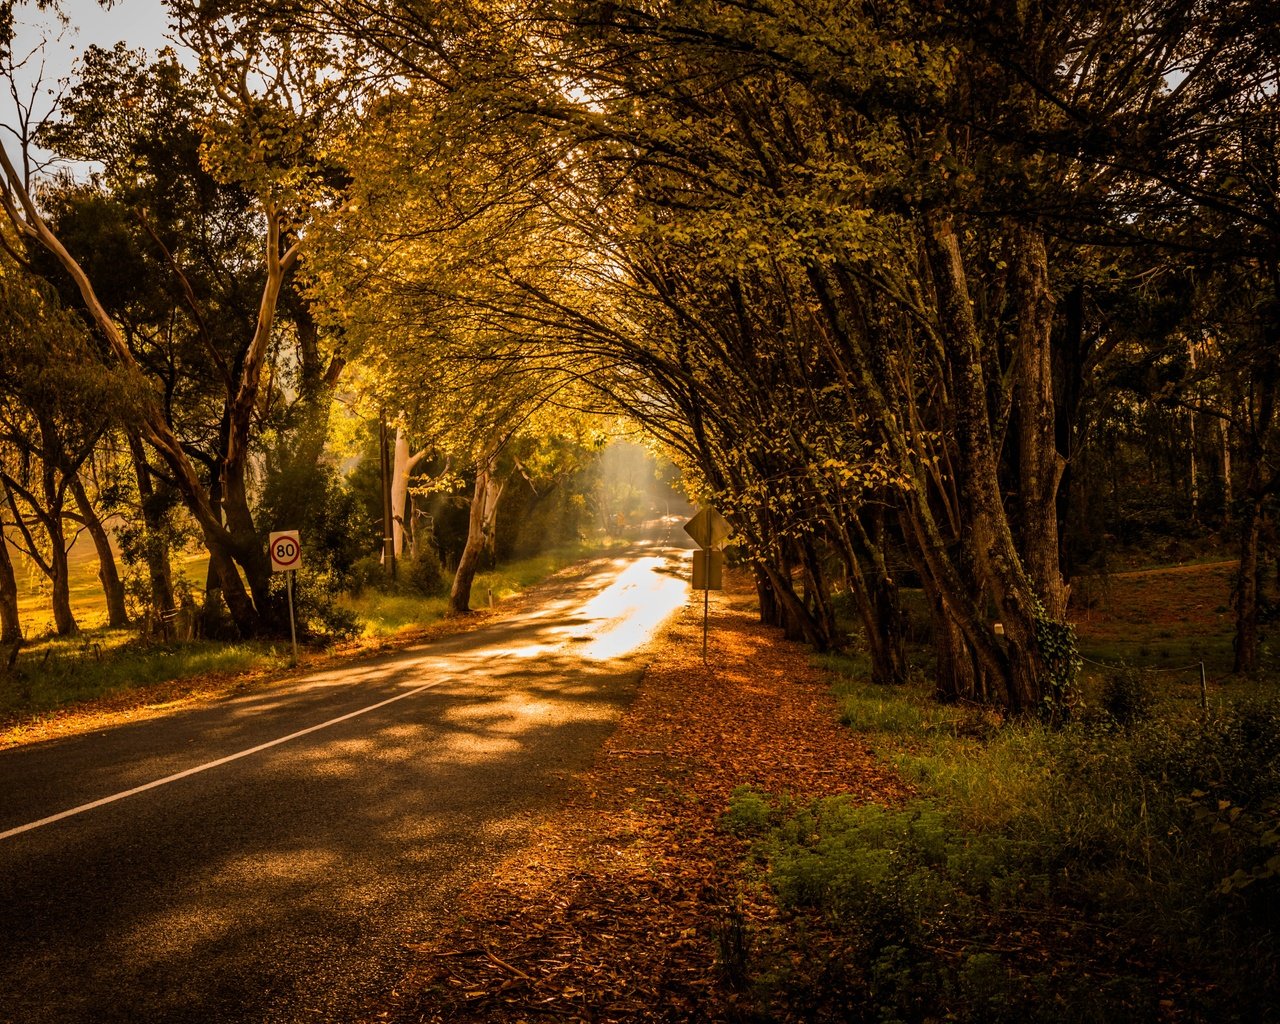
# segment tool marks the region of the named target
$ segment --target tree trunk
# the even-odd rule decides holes
[[[1231,523],[1233,498],[1230,435],[1230,429],[1228,419],[1224,418],[1219,421],[1223,499],[1222,523],[1225,528]]]
[[[151,472],[141,440],[135,432],[129,430],[128,439],[139,493],[144,530],[143,539],[143,556],[147,568],[153,609],[162,617],[173,610],[175,606],[169,550],[164,534],[163,511],[157,506],[160,499],[153,485]]]
[[[875,619],[879,628],[878,656],[873,660],[873,682],[885,685],[898,685],[906,682],[908,675],[908,664],[906,655],[904,617],[897,586],[894,581],[882,572],[877,572],[875,581],[874,594]]]
[[[402,557],[404,552],[405,528],[405,514],[407,502],[411,461],[408,440],[402,428],[398,426],[396,430],[391,480],[391,505],[393,550],[397,558]]]
[[[987,392],[980,341],[954,224],[944,216],[928,226],[926,241],[949,355],[953,369],[958,487],[967,526],[961,538],[972,566],[993,594],[1006,635],[1006,657],[988,659],[982,646],[975,647],[987,672],[998,676],[1006,707],[1015,713],[1038,707],[1049,692],[1050,672],[1041,651],[1037,633],[1037,595],[1019,556],[1004,509],[997,473],[997,462],[987,405]],[[975,634],[986,626],[978,621],[967,622],[957,616],[956,622],[968,633]],[[956,616],[959,609],[947,599],[947,614]],[[1056,566],[1056,542],[1052,554]]]
[[[244,614],[251,623],[253,634],[265,628],[269,631],[279,626],[278,610],[270,590],[272,571],[270,559],[264,543],[260,540],[249,503],[245,476],[247,467],[243,462],[233,464],[229,458],[224,464],[222,488],[222,506],[230,539],[218,538],[215,542],[220,548],[223,556],[242,569],[252,602],[244,606]],[[229,593],[225,577],[222,586],[230,607],[234,596]],[[233,618],[237,615],[236,608],[232,607]],[[244,593],[243,587],[238,587],[240,594]]]
[[[108,626],[112,628],[123,628],[129,624],[126,606],[124,585],[119,575],[114,554],[107,531],[89,500],[82,482],[77,474],[71,474],[68,478],[69,485],[80,511],[85,526],[94,544],[99,563],[99,578],[104,590],[108,615]]]
[[[1048,280],[1048,260],[1042,232],[1023,226],[1014,231],[1017,247],[1015,276],[1019,291],[1017,347],[1013,365],[1018,416],[1018,493],[1021,515],[1022,562],[1043,604],[1045,614],[1060,622],[1066,616],[1066,588],[1061,574],[1057,492],[1065,463],[1058,451],[1051,350],[1054,303]]]
[[[836,532],[846,571],[846,579],[855,608],[862,623],[872,670],[872,682],[881,685],[898,685],[908,678],[901,615],[896,586],[885,571],[882,552],[876,549],[869,558],[873,565],[866,569],[845,525],[836,523]]]
[[[759,613],[759,620],[762,625],[774,627],[782,627],[782,612],[769,576],[758,562],[753,562],[752,567],[755,578]]]
[[[1085,382],[1085,366],[1088,354],[1085,337],[1085,294],[1083,284],[1077,283],[1065,296],[1061,340],[1054,352],[1056,373],[1060,384],[1056,433],[1057,450],[1063,462],[1057,493],[1057,518],[1060,525],[1060,570],[1068,588],[1078,562],[1079,538],[1073,526],[1087,521],[1087,505],[1090,498],[1089,488],[1079,488],[1079,502],[1075,502],[1074,462],[1082,429],[1081,413]]]
[[[1237,673],[1255,673],[1260,669],[1259,602],[1259,584],[1264,507],[1270,492],[1280,481],[1280,475],[1268,475],[1266,465],[1267,439],[1272,430],[1276,408],[1276,391],[1280,373],[1273,362],[1267,360],[1249,380],[1242,407],[1243,417],[1240,454],[1243,464],[1242,508],[1240,521],[1241,555],[1236,594],[1236,627],[1234,668]],[[1268,336],[1272,352],[1277,339]]]
[[[1241,552],[1235,597],[1236,605],[1236,629],[1234,641],[1234,672],[1242,674],[1254,674],[1260,669],[1259,612],[1259,559],[1261,540],[1262,501],[1253,500],[1246,503],[1241,515]]]
[[[464,615],[470,613],[470,598],[472,585],[484,552],[489,548],[499,499],[504,482],[497,478],[494,462],[490,460],[477,467],[476,480],[470,509],[467,540],[457,566],[449,597],[449,615]]]
[[[805,607],[812,625],[813,638],[809,641],[818,652],[829,651],[833,646],[836,632],[835,613],[830,598],[830,589],[824,575],[819,557],[810,539],[806,538],[798,543],[801,563],[805,574]]]
[[[820,650],[828,649],[830,642],[819,622],[809,611],[791,584],[789,569],[783,569],[761,562],[760,567],[768,578],[780,613],[780,623],[786,639],[805,642]]]
[[[18,602],[18,587],[13,567],[8,543],[0,529],[0,644],[6,645],[20,643],[22,634]]]
[[[927,583],[925,589],[929,602],[931,621],[931,634],[935,655],[935,694],[939,700],[950,703],[960,702],[991,703],[991,695],[986,684],[987,677],[962,627],[949,612],[937,588]]]
[[[66,636],[78,633],[79,627],[70,605],[69,567],[65,544],[65,539],[61,529],[50,522],[45,523],[49,536],[51,549],[50,554],[50,574],[52,607],[56,631],[59,636]]]

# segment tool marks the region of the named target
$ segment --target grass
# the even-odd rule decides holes
[[[560,546],[543,553],[500,565],[493,569],[477,573],[472,587],[471,602],[473,608],[482,609],[488,605],[490,593],[495,603],[514,597],[530,586],[543,580],[577,561],[606,550],[611,542],[607,537],[594,541]],[[355,614],[361,625],[362,635],[372,637],[392,635],[405,628],[428,625],[444,618],[449,610],[446,596],[381,591],[370,587],[360,594],[341,598],[340,605]]]
[[[73,546],[68,554],[70,600],[73,613],[82,629],[93,631],[106,624],[106,604],[98,574],[98,560],[91,543],[82,537]],[[25,556],[11,548],[19,587],[19,614],[25,636],[31,640],[38,640],[53,632],[54,625],[48,581]],[[207,572],[208,558],[204,553],[187,552],[174,557],[173,570],[198,588],[203,587]]]
[[[63,707],[107,698],[160,683],[212,673],[228,673],[287,665],[287,646],[258,643],[217,644],[198,642],[157,644],[141,641],[129,630],[98,630],[76,638],[47,640],[25,653],[15,671],[0,676],[0,719],[39,716]]]
[[[1113,579],[1110,605],[1077,620],[1086,652],[1110,660],[1186,660],[1212,665],[1207,707],[1200,707],[1199,673],[1097,669],[1083,680],[1081,707],[1066,728],[1002,718],[978,707],[937,704],[923,671],[902,688],[872,685],[865,655],[824,655],[843,721],[912,785],[917,795],[902,806],[882,807],[838,799],[795,808],[784,795],[739,790],[732,800],[725,826],[753,839],[754,855],[787,916],[786,948],[759,951],[754,982],[757,1005],[775,1019],[1013,1021],[1280,1021],[1280,677],[1224,679],[1230,631],[1218,608],[1228,578],[1219,565]]]
[[[1081,653],[1091,661],[1109,664],[1125,663],[1147,667],[1171,668],[1204,662],[1208,673],[1218,679],[1231,669],[1234,619],[1230,606],[1235,567],[1229,563],[1202,564],[1084,578],[1074,583],[1072,617],[1078,635]]]
[[[12,724],[40,719],[60,709],[113,699],[166,682],[284,667],[289,658],[288,644],[207,642],[161,643],[139,637],[133,630],[106,629],[104,603],[96,576],[96,559],[81,557],[73,560],[73,608],[83,629],[76,637],[62,638],[50,635],[51,615],[46,597],[29,591],[23,594],[23,619],[29,638],[11,671],[0,670],[0,721]],[[446,617],[446,597],[385,593],[370,589],[358,597],[340,598],[340,604],[356,615],[363,637],[390,638],[400,631],[434,623]],[[485,607],[491,591],[495,602],[505,600],[580,559],[605,549],[611,541],[604,540],[561,547],[478,574],[473,587],[473,607]],[[205,559],[191,555],[177,566],[192,582],[203,580]]]

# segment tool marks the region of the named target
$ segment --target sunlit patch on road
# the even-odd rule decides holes
[[[585,605],[580,612],[581,617],[592,621],[593,625],[580,628],[576,632],[594,634],[594,640],[580,651],[584,657],[594,660],[605,660],[629,653],[647,642],[657,629],[687,600],[688,584],[663,572],[665,560],[659,557],[647,557],[639,560],[623,572],[617,580]]]
[[[450,655],[454,668],[465,668],[469,663],[493,671],[494,662],[505,658],[523,660],[564,655],[598,662],[625,656],[646,643],[662,625],[689,597],[687,565],[673,564],[670,551],[666,557],[647,556],[635,561],[617,559],[613,568],[620,570],[613,582],[581,604],[572,599],[549,602],[539,610],[522,615],[515,625],[532,627],[524,637],[513,631],[510,642],[491,644],[464,655]]]

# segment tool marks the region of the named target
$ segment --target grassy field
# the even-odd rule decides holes
[[[106,624],[106,604],[98,574],[99,562],[93,545],[87,536],[81,536],[68,552],[71,604],[78,623],[82,629],[95,630]],[[25,636],[29,641],[40,638],[54,630],[49,581],[27,556],[10,545],[10,555],[13,562],[19,588],[19,611]],[[208,560],[206,554],[194,552],[184,554],[175,559],[174,570],[195,584],[203,586]]]
[[[1210,563],[1176,566],[1077,578],[1073,583],[1072,614],[1083,655],[1096,661],[1127,664],[1164,669],[1204,661],[1208,672],[1219,679],[1231,669],[1234,618],[1230,597],[1237,563],[1218,561]]]

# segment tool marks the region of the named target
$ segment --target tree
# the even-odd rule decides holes
[[[61,635],[78,630],[70,607],[66,523],[72,520],[89,531],[99,557],[100,575],[107,600],[109,626],[127,625],[123,591],[106,531],[85,486],[82,472],[104,436],[126,413],[131,399],[113,380],[86,366],[87,342],[78,320],[57,307],[54,297],[41,289],[42,282],[11,266],[0,278],[0,299],[5,313],[0,339],[6,369],[0,375],[0,436],[6,452],[0,474],[8,506],[27,553],[51,580],[55,625]],[[40,544],[28,526],[28,515],[38,521],[47,539]]]
[[[259,206],[262,253],[256,313],[233,346],[220,349],[180,251],[140,205],[134,214],[175,280],[191,332],[199,341],[224,390],[216,463],[204,481],[168,399],[144,383],[148,368],[95,286],[93,276],[59,238],[6,153],[0,156],[8,186],[6,210],[17,230],[50,253],[72,282],[102,341],[105,359],[135,377],[142,400],[139,433],[158,454],[201,531],[211,556],[211,567],[239,631],[249,635],[277,624],[267,556],[253,520],[247,474],[266,383],[268,358],[277,339],[277,311],[286,282],[309,236],[340,206],[332,169],[307,146],[324,146],[325,132],[333,132],[341,89],[328,80],[323,66],[278,38],[254,39],[227,21],[211,25],[197,18],[185,24],[191,39],[204,47],[204,82],[214,84],[213,97],[199,97],[192,80],[170,55],[148,69],[122,50],[90,53],[87,86],[75,95],[60,129],[48,134],[71,155],[104,160],[118,196],[136,202],[140,195],[169,214],[175,227],[200,225],[176,218],[173,200],[187,180],[195,183],[194,196],[225,204],[223,182],[235,182],[230,194],[250,195]],[[317,338],[304,314],[293,318],[304,378],[300,392],[323,408],[342,360],[317,358]],[[186,164],[187,177],[173,174],[163,155],[170,151],[195,155],[198,140],[200,159],[213,175]],[[96,115],[104,109],[138,112],[148,131],[121,134],[130,125]],[[204,127],[198,137],[190,129],[203,117]]]
[[[924,12],[913,4],[557,3],[514,9],[469,2],[423,11],[413,4],[296,0],[289,10],[304,34],[345,36],[371,80],[397,82],[369,112],[378,143],[347,163],[356,170],[368,237],[396,246],[393,260],[353,245],[355,274],[333,274],[333,295],[376,278],[398,302],[389,322],[412,309],[419,332],[502,355],[534,381],[549,367],[578,375],[676,451],[728,508],[753,558],[765,610],[818,645],[834,643],[830,561],[840,559],[883,681],[902,677],[891,555],[911,562],[929,599],[941,696],[1061,715],[1077,667],[1062,557],[1069,460],[1077,456],[1099,356],[1117,345],[1084,337],[1089,281],[1106,248],[1124,247],[1159,265],[1211,212],[1229,237],[1248,238],[1263,283],[1274,234],[1269,150],[1240,141],[1266,122],[1275,91],[1274,12],[1256,0],[1159,6],[1140,0],[1050,8],[975,0]],[[1269,428],[1268,399],[1260,395],[1255,420]]]

